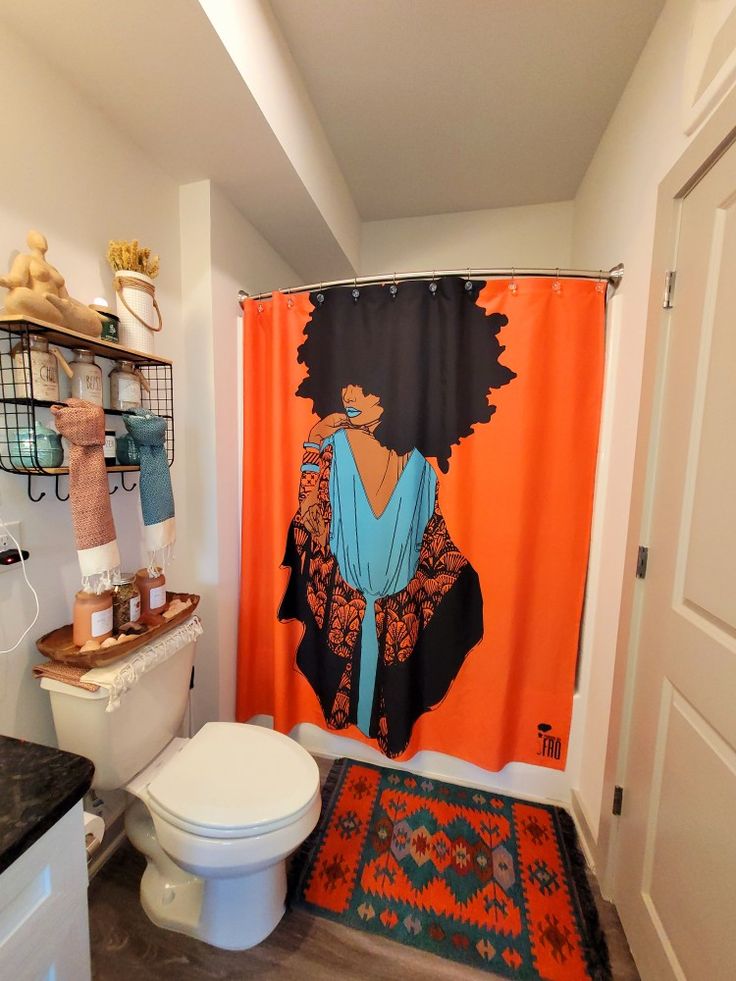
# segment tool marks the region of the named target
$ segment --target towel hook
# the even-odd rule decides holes
[[[55,478],[55,495],[58,500],[62,502],[69,500],[69,493],[65,496],[61,496],[59,492],[59,479],[60,475],[58,473]]]
[[[125,482],[126,472],[122,470],[121,475],[121,485],[124,491],[128,492],[132,492],[137,486],[137,482],[133,482],[132,486],[128,487]]]
[[[32,475],[30,472],[28,475],[28,482],[27,493],[29,498],[32,502],[36,503],[43,499],[46,495],[45,491],[41,492],[40,496],[34,497],[32,493]]]

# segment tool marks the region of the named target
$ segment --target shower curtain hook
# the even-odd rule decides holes
[[[393,277],[393,282],[389,289],[390,295],[392,300],[396,298],[398,291],[397,279],[397,275],[394,270]]]
[[[357,303],[360,296],[360,292],[357,286],[357,276],[354,276],[354,287],[351,294],[354,302]]]
[[[553,292],[557,293],[561,293],[561,283],[559,278],[560,272],[559,267],[557,267],[556,272],[556,276],[555,280],[552,285]]]
[[[600,278],[596,284],[595,288],[597,292],[605,292],[608,284],[608,277],[604,275],[604,271],[600,268],[599,273]]]
[[[435,297],[437,293],[438,287],[436,280],[436,270],[433,270],[432,278],[429,286],[429,290],[432,296]]]
[[[516,268],[512,267],[512,271],[511,280],[508,287],[511,293],[515,295],[518,289],[518,285],[515,281],[515,269]]]
[[[470,267],[467,267],[467,277],[466,282],[464,288],[466,292],[472,292],[472,284],[470,274]]]

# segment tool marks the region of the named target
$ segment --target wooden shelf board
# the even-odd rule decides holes
[[[0,404],[10,404],[30,406],[31,405],[48,408],[54,405],[64,405],[64,401],[54,401],[25,398],[0,398]],[[118,410],[111,408],[103,407],[105,414],[109,415],[122,416],[131,410]],[[172,420],[173,416],[163,413],[154,413],[160,417],[168,420]],[[150,408],[147,405],[142,408]],[[150,409],[153,414],[154,410]]]
[[[6,471],[20,475],[42,476],[51,475],[65,475],[69,473],[69,468],[65,467],[59,468],[45,468],[41,470],[27,469],[18,468],[12,471]],[[106,467],[107,473],[139,472],[140,466],[115,465]]]
[[[0,314],[0,329],[12,333],[19,333],[13,328],[25,323],[37,329],[52,343],[72,349],[81,347],[88,348],[101,357],[113,360],[125,359],[140,364],[172,365],[172,361],[162,357],[134,350],[99,338],[95,338],[57,325],[20,315]]]

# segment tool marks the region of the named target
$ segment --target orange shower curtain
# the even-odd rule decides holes
[[[565,767],[589,544],[604,358],[605,284],[592,281],[531,278],[489,281],[475,286],[471,299],[498,336],[499,363],[508,373],[487,395],[496,412],[453,444],[448,468],[429,458],[442,532],[476,574],[482,599],[482,622],[453,667],[438,703],[423,706],[412,716],[406,737],[387,751],[386,720],[376,706],[371,736],[365,724],[359,729],[354,710],[326,711],[319,668],[304,668],[303,649],[311,611],[291,615],[284,597],[301,574],[308,578],[309,531],[298,518],[305,477],[335,522],[335,502],[326,501],[335,476],[338,445],[304,446],[317,421],[310,398],[296,396],[310,366],[297,359],[310,325],[338,292],[277,294],[267,301],[247,300],[244,311],[244,414],[242,564],[236,717],[243,722],[260,713],[272,715],[276,729],[288,733],[296,723],[310,722],[408,761],[419,750],[436,750],[496,772],[512,760],[561,769]],[[349,289],[341,292],[344,312],[362,325],[373,304],[376,317],[392,316],[403,290],[428,291],[428,283],[400,283],[394,300],[388,285],[362,288],[358,299],[348,301]],[[439,281],[438,302],[464,287],[463,280]],[[365,601],[352,583],[342,593],[365,615]],[[379,635],[387,612],[377,600],[375,608]],[[450,381],[460,392],[470,380],[460,377]],[[379,645],[379,674],[388,649]],[[359,634],[352,651],[357,672]],[[287,538],[291,543],[291,559],[284,564]]]

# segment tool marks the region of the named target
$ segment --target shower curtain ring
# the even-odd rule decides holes
[[[467,269],[467,277],[466,282],[464,288],[466,292],[472,291],[472,285],[470,273],[470,266]]]
[[[511,280],[508,287],[512,294],[516,294],[518,287],[517,283],[515,281],[515,269],[513,266],[512,269]]]
[[[398,292],[397,275],[394,270],[393,277],[393,282],[389,289],[390,294],[392,299],[395,299]]]
[[[360,292],[357,286],[357,277],[354,276],[354,287],[351,294],[354,302],[357,303],[360,296]]]
[[[432,296],[436,296],[438,287],[436,281],[436,270],[433,270],[432,279],[429,285],[429,290]]]

